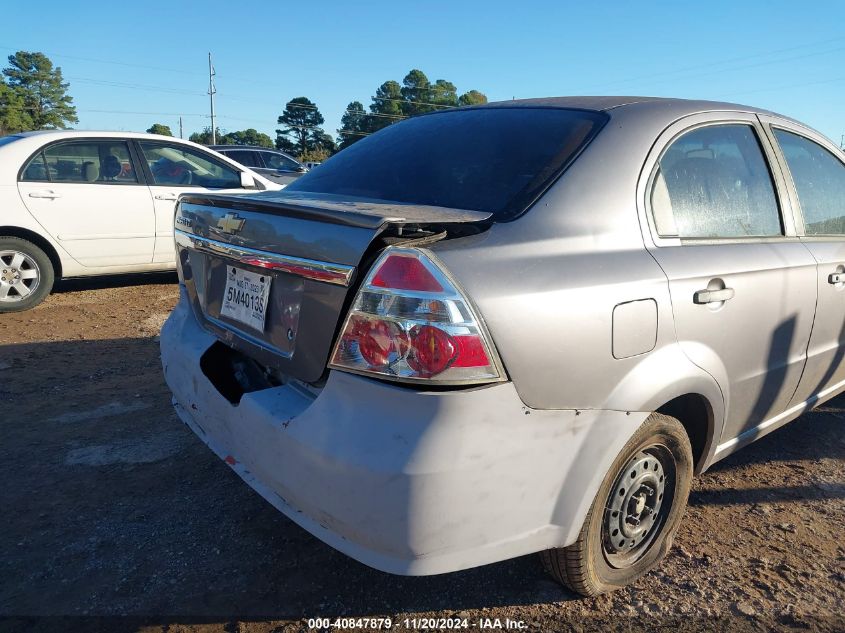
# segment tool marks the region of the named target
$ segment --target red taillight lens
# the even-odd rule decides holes
[[[400,290],[407,290],[429,292],[442,292],[443,288],[433,275],[418,259],[408,256],[393,254],[385,259],[370,282],[372,286]]]
[[[409,333],[411,346],[407,360],[408,364],[422,376],[432,376],[440,373],[446,369],[455,357],[457,350],[454,340],[449,334],[437,327],[425,325],[423,326],[413,326]]]
[[[359,290],[332,355],[330,367],[403,380],[461,384],[487,382],[501,378],[498,362],[481,324],[468,300],[430,256],[417,249],[389,248],[384,252]]]
[[[485,350],[483,341],[481,337],[477,335],[454,336],[454,340],[457,345],[458,352],[454,365],[456,367],[483,367],[489,365],[490,361]]]
[[[407,353],[408,341],[406,334],[395,322],[368,318],[356,315],[351,318],[344,336],[347,344],[353,344],[357,345],[359,353],[370,368],[380,368],[388,366],[399,357],[403,356]]]

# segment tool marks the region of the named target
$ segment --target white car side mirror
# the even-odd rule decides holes
[[[252,175],[246,172],[240,172],[240,183],[242,188],[252,189],[256,188],[256,184],[255,180]]]

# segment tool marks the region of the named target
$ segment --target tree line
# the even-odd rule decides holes
[[[406,118],[442,109],[488,103],[486,95],[474,89],[459,95],[456,86],[447,80],[439,79],[432,83],[422,70],[413,69],[404,78],[402,84],[391,79],[378,86],[367,111],[360,101],[349,102],[343,115],[336,140],[323,129],[325,120],[316,103],[304,96],[291,99],[277,120],[275,147],[292,155],[302,161],[321,161],[367,136]],[[275,146],[271,137],[252,129],[239,132],[226,133],[216,128],[217,144]],[[203,131],[190,135],[189,140],[203,144],[211,144],[211,127],[206,127]],[[168,127],[156,124],[147,132],[171,134]]]
[[[270,148],[274,147],[273,139],[268,135],[260,132],[253,128],[226,133],[216,126],[215,143],[219,145],[241,145],[258,146]],[[201,144],[212,145],[211,127],[206,127],[203,131],[190,134],[188,140]],[[146,130],[147,133],[169,136],[173,136],[171,129],[168,125],[156,123]]]
[[[304,161],[321,161],[367,136],[406,118],[442,109],[487,103],[487,97],[475,89],[459,95],[456,86],[443,78],[431,82],[422,70],[412,69],[401,82],[387,80],[377,88],[367,109],[360,101],[352,101],[347,105],[335,138],[323,129],[325,120],[316,103],[304,96],[291,99],[278,117],[275,139],[253,128],[229,132],[215,129],[216,143],[223,145],[252,145],[276,148],[289,153]],[[0,136],[23,131],[43,129],[65,129],[78,122],[77,112],[60,69],[44,53],[19,51],[8,57],[8,65],[0,76]],[[202,131],[191,134],[189,140],[203,144],[211,144],[211,128],[207,127]],[[169,126],[155,122],[146,132],[174,136]]]
[[[336,141],[323,129],[324,119],[317,105],[306,97],[298,97],[289,101],[277,121],[281,128],[276,130],[276,147],[305,160],[319,161],[392,124],[410,117],[442,109],[488,103],[486,95],[474,89],[459,95],[456,86],[447,80],[439,79],[432,83],[422,70],[413,69],[404,78],[402,84],[393,80],[386,81],[377,88],[367,111],[360,101],[349,102],[343,116]]]

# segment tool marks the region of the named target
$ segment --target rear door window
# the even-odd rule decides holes
[[[609,117],[601,112],[539,107],[498,107],[446,111],[415,117],[390,126],[341,151],[317,169],[310,171],[288,186],[286,190],[369,198],[389,201],[491,212],[497,222],[513,219],[529,207],[602,127]]]
[[[722,238],[770,237],[783,235],[779,208],[770,171],[753,127],[745,124],[724,124],[704,127],[685,133],[673,142],[662,155],[651,191],[651,207],[658,234],[665,237],[716,239]]]
[[[226,156],[244,166],[252,168],[261,168],[263,166],[258,159],[257,152],[245,150],[236,150],[228,151],[223,152],[225,156]]]
[[[21,180],[26,181],[49,181],[47,165],[43,152],[40,151],[32,158],[23,171]]]
[[[22,181],[41,181],[94,184],[137,184],[138,180],[126,141],[104,140],[61,143],[50,145],[33,157],[23,171]]]
[[[787,163],[797,192],[804,221],[805,235],[845,235],[845,166],[842,161],[820,145],[798,134],[775,128],[774,133]]]

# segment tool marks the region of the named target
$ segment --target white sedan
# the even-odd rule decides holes
[[[221,155],[196,144],[174,138],[149,134],[76,131],[41,131],[0,137],[0,312],[20,311],[34,307],[49,294],[55,279],[105,274],[175,270],[173,223],[176,201],[180,193],[209,191],[232,193],[282,188],[276,184]]]

